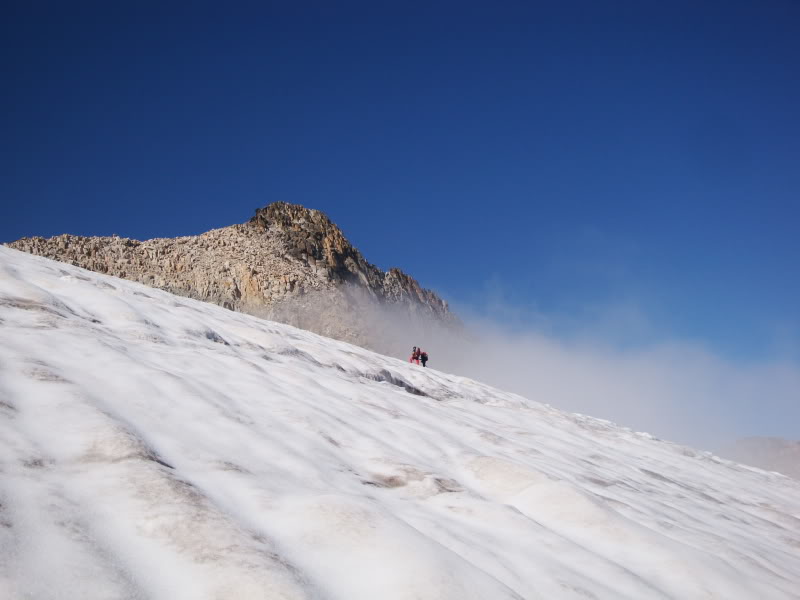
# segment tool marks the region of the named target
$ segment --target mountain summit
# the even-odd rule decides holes
[[[117,237],[88,237],[65,234],[46,239],[41,237],[23,238],[7,245],[12,248],[64,262],[98,272],[135,281],[177,294],[217,304],[227,308],[291,324],[331,337],[387,352],[383,324],[386,309],[391,310],[392,320],[407,324],[423,322],[451,325],[457,323],[445,301],[432,291],[422,288],[415,279],[396,268],[385,271],[368,262],[323,212],[283,202],[276,202],[259,209],[248,222],[210,231],[202,235],[141,241]]]

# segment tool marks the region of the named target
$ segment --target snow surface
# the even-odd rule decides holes
[[[789,478],[743,466],[583,415],[569,414],[471,380],[412,365],[307,332],[0,247],[0,598],[50,599],[412,599],[608,598],[761,599],[800,597],[800,484]]]

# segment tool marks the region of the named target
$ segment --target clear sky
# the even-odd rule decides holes
[[[197,3],[167,3],[5,2],[0,23],[2,49],[0,242],[31,235],[114,234],[137,238],[194,234],[248,219],[256,208],[278,199],[326,211],[370,260],[384,268],[399,266],[458,305],[483,313],[501,305],[494,317],[570,337],[591,330],[624,347],[670,339],[691,340],[732,361],[800,360],[800,4],[796,0],[637,2],[375,3],[328,9],[309,3],[219,3],[213,11]]]

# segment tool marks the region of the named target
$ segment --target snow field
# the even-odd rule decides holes
[[[313,334],[0,247],[0,598],[327,599],[679,598],[776,599],[800,597],[800,487],[788,478],[735,464],[591,417],[571,414],[460,377],[422,368]]]

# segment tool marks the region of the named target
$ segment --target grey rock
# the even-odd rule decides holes
[[[210,231],[197,236],[152,239],[141,241],[116,236],[88,237],[65,234],[50,238],[34,237],[20,239],[6,245],[16,249],[102,273],[135,281],[180,295],[214,303],[230,309],[289,323],[318,333],[378,350],[384,349],[374,333],[374,319],[365,319],[365,313],[379,314],[386,306],[402,319],[429,321],[458,328],[459,323],[443,299],[397,268],[384,271],[367,261],[345,237],[341,230],[322,212],[282,202],[276,202],[258,210],[248,222]]]

